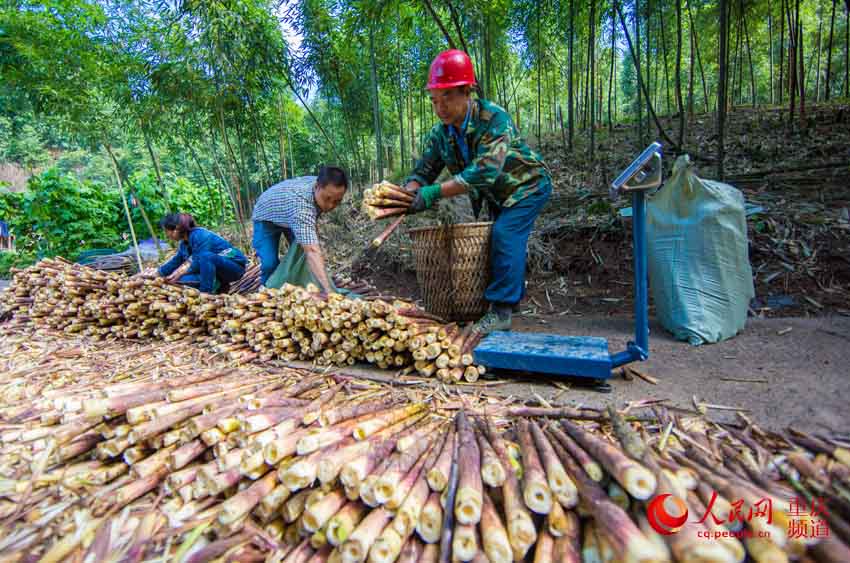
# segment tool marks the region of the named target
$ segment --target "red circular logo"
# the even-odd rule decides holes
[[[663,535],[671,535],[679,531],[683,526],[687,520],[688,512],[687,506],[683,500],[670,494],[662,494],[654,497],[647,506],[647,517],[650,524],[657,532]],[[664,501],[668,498],[672,501],[674,514],[670,514],[670,509],[669,502],[666,506]]]

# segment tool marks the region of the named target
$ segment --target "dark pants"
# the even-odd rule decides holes
[[[261,262],[260,271],[261,283],[265,284],[268,279],[274,272],[280,263],[279,254],[279,248],[281,235],[284,235],[291,245],[293,238],[292,232],[289,228],[280,226],[274,223],[266,221],[253,221],[253,235],[252,244],[255,251]]]
[[[192,273],[182,276],[178,282],[193,285],[197,283],[201,292],[213,294],[216,289],[214,281],[218,280],[221,284],[229,284],[239,280],[245,273],[245,263],[233,259],[208,252],[202,252],[192,256],[193,263],[198,265],[198,273]]]
[[[485,292],[485,300],[495,304],[515,305],[523,298],[525,290],[525,277],[528,239],[534,223],[551,194],[551,183],[547,180],[539,190],[525,198],[513,206],[500,209],[495,212],[496,216],[492,231],[491,244],[491,281]]]

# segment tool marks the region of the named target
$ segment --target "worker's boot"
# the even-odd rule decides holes
[[[480,334],[485,335],[495,331],[508,331],[511,329],[512,305],[506,304],[494,304],[491,310],[475,323],[473,331]]]

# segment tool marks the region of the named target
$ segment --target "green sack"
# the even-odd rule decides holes
[[[750,300],[754,297],[752,273],[748,255],[748,237],[743,193],[724,183],[698,178],[685,154],[675,161],[672,175],[661,190],[651,197],[647,206],[648,263],[651,289],[657,317],[661,324],[679,340],[686,340],[694,345],[717,342],[733,336],[745,327]]]
[[[300,244],[295,243],[290,245],[286,255],[264,285],[270,288],[279,288],[288,283],[296,286],[305,287],[311,283],[318,287],[322,287],[310,270],[307,261],[305,252]],[[327,275],[331,285],[336,292],[351,298],[361,298],[358,294],[345,289],[338,288],[333,284],[332,277]]]

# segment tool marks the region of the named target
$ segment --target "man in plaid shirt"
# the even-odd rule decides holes
[[[334,291],[326,272],[325,262],[317,231],[317,219],[321,213],[331,211],[339,205],[348,186],[347,174],[338,167],[325,166],[320,169],[318,176],[306,176],[289,179],[272,186],[259,197],[255,205],[252,216],[253,226],[253,246],[261,262],[261,280],[264,285],[280,263],[279,246],[281,235],[285,236],[290,245],[299,244],[305,253],[308,268],[325,292],[330,293]]]

